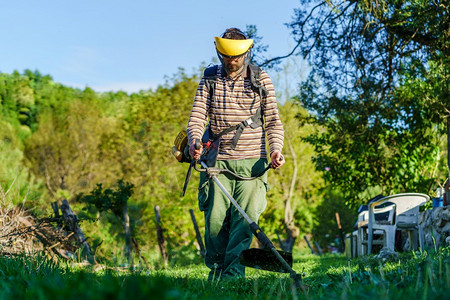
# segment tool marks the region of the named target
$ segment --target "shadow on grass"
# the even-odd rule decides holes
[[[131,271],[121,268],[105,268],[101,270],[92,266],[71,265],[66,263],[56,263],[43,256],[19,256],[15,257],[0,257],[0,299],[126,299],[231,299],[278,298],[292,298],[290,279],[281,279],[273,275],[265,276],[260,276],[255,273],[248,279],[238,279],[222,280],[218,278],[213,281],[207,281],[207,268],[202,265],[178,266],[171,268],[156,270],[142,269]]]

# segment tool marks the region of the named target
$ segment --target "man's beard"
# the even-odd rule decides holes
[[[240,64],[233,63],[224,61],[224,66],[227,72],[230,73],[237,72],[242,69],[243,69],[244,63]]]

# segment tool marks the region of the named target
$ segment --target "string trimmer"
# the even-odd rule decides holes
[[[244,266],[276,272],[289,273],[297,288],[303,288],[301,276],[292,269],[292,254],[288,252],[276,250],[276,248],[267,236],[257,224],[255,221],[251,220],[246,213],[224,187],[217,177],[219,174],[228,173],[241,180],[252,180],[262,175],[271,167],[270,165],[262,172],[253,177],[242,177],[234,173],[229,170],[212,167],[208,167],[207,163],[200,157],[200,161],[194,161],[190,168],[193,166],[196,171],[205,172],[217,185],[230,201],[233,205],[249,224],[251,231],[264,247],[264,249],[250,249],[242,251],[240,258],[240,263]],[[195,145],[196,149],[200,149],[200,142],[197,140]],[[197,168],[198,162],[203,168]],[[188,171],[187,181],[189,180],[190,174]]]

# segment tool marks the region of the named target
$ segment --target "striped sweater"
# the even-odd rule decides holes
[[[261,100],[259,94],[252,91],[250,82],[245,73],[234,79],[222,76],[221,67],[217,68],[218,76],[213,102],[202,77],[196,93],[187,129],[189,145],[193,139],[201,139],[204,132],[206,123],[210,120],[211,128],[214,134],[218,134],[229,127],[237,124],[253,116],[262,104],[265,125],[254,129],[249,127],[245,128],[234,150],[231,147],[235,131],[222,135],[219,149],[218,160],[231,160],[253,158],[267,158],[265,140],[266,132],[269,145],[270,153],[282,150],[284,134],[283,127],[279,117],[274,87],[270,78],[266,72],[262,71],[260,77],[260,83],[268,90],[268,96]]]

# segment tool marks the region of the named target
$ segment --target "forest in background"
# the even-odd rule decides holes
[[[434,188],[443,186],[448,178],[448,135],[450,131],[449,104],[449,46],[448,5],[442,1],[428,2],[420,1],[402,2],[387,0],[375,4],[369,1],[338,1],[304,0],[288,25],[297,44],[289,55],[257,62],[270,67],[276,62],[295,55],[307,60],[311,69],[294,95],[280,106],[280,114],[286,130],[285,153],[287,164],[278,171],[269,171],[269,204],[259,223],[272,239],[278,233],[294,233],[298,237],[309,234],[324,247],[338,234],[334,214],[339,211],[345,232],[352,230],[357,207],[380,193],[385,195],[402,192],[420,192],[434,196]],[[98,253],[107,257],[122,251],[123,229],[116,215],[86,200],[85,196],[99,188],[116,189],[121,181],[134,191],[128,201],[132,233],[146,251],[156,247],[154,206],[159,204],[170,251],[174,256],[182,249],[192,249],[195,237],[188,210],[195,209],[200,226],[204,220],[197,210],[196,185],[199,176],[195,172],[185,198],[180,196],[187,166],[178,163],[170,153],[174,138],[186,125],[200,73],[189,75],[181,70],[156,89],[129,94],[123,92],[98,93],[89,88],[83,90],[66,87],[53,81],[51,76],[28,70],[22,73],[0,74],[0,181],[3,193],[13,185],[17,204],[24,202],[38,217],[51,214],[50,202],[67,198],[80,217],[93,219],[82,223],[93,245],[105,241]],[[303,241],[297,238],[296,246]]]
[[[175,253],[184,247],[195,251],[195,234],[189,213],[189,208],[195,211],[200,227],[203,223],[203,217],[197,209],[197,194],[198,174],[194,173],[185,197],[180,197],[188,165],[179,163],[172,155],[170,151],[176,136],[186,125],[199,79],[199,75],[187,75],[181,68],[179,73],[168,79],[166,83],[156,89],[129,94],[122,92],[98,93],[89,88],[82,90],[64,86],[53,81],[51,76],[28,70],[22,73],[0,74],[0,184],[4,192],[13,185],[18,205],[23,204],[39,217],[52,216],[51,202],[67,199],[80,219],[87,218],[92,221],[83,221],[81,225],[91,244],[96,245],[104,241],[97,254],[107,256],[112,252],[119,254],[124,250],[123,227],[119,218],[109,211],[99,209],[83,200],[100,185],[104,189],[117,189],[119,180],[133,185],[133,192],[128,202],[132,234],[139,242],[143,251],[153,250],[157,245],[154,206],[159,204],[169,250]],[[316,210],[322,203],[326,193],[322,170],[316,170],[311,159],[313,152],[312,146],[301,140],[311,129],[311,125],[299,126],[297,116],[307,112],[296,103],[288,101],[279,107],[286,132],[286,145],[285,156],[288,163],[279,171],[270,171],[269,178],[270,190],[268,196],[269,206],[259,222],[273,238],[279,232],[282,238],[285,227],[285,201],[289,199],[292,216],[299,231],[296,236],[310,235],[318,224],[323,224],[323,235],[336,231],[337,227],[333,224],[334,210],[329,212],[328,221],[332,227],[328,229]],[[338,194],[333,196],[344,223],[349,227],[353,217]]]

